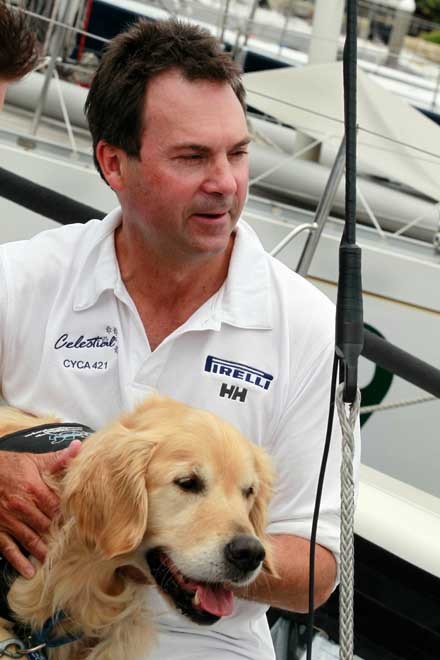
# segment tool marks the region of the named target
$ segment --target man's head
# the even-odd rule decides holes
[[[106,50],[92,83],[85,107],[93,140],[96,167],[103,175],[95,153],[98,141],[103,140],[124,150],[128,156],[139,158],[142,134],[145,127],[143,112],[150,81],[163,72],[178,70],[187,81],[201,80],[226,83],[230,85],[245,111],[245,93],[240,74],[240,69],[222,49],[219,42],[207,31],[197,26],[173,20],[152,22],[141,19],[125,32],[115,37]]]
[[[103,177],[118,196],[123,214],[122,233],[118,240],[118,259],[125,244],[130,264],[145,259],[147,252],[163,264],[192,264],[224,254],[246,199],[248,182],[248,150],[249,136],[244,107],[244,92],[238,68],[213,37],[201,28],[173,21],[152,24],[142,20],[113,41],[96,74],[86,105],[93,139],[95,158]]]
[[[29,28],[25,15],[21,12],[7,7],[4,0],[0,0],[0,109],[1,109],[6,91],[7,84],[11,82],[19,79],[28,73],[34,68],[38,58],[38,50],[36,46],[36,39],[35,35]]]

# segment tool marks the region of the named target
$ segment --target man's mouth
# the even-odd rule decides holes
[[[193,214],[195,216],[199,218],[205,218],[209,220],[216,220],[222,218],[230,212],[227,210],[222,210],[224,211],[211,212],[213,211],[207,212],[200,211]]]
[[[221,584],[195,581],[183,575],[175,566],[169,557],[159,547],[147,552],[147,561],[152,575],[161,590],[170,598],[177,609],[196,623],[204,625],[211,625],[224,616],[232,614],[234,601],[233,593]]]

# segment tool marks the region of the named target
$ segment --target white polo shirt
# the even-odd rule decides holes
[[[142,322],[120,276],[114,248],[114,230],[122,220],[119,208],[101,220],[44,231],[30,240],[0,245],[0,383],[4,398],[10,404],[34,413],[50,412],[67,421],[80,422],[97,429],[155,390],[200,408],[211,410],[238,427],[244,435],[271,453],[278,477],[269,517],[269,533],[287,533],[309,538],[318,474],[325,437],[334,346],[334,306],[319,290],[265,253],[254,231],[242,220],[238,225],[227,280],[215,295],[151,352]],[[274,658],[264,605],[236,599],[235,612],[211,627],[199,627],[172,610],[154,589],[148,594],[159,627],[158,644],[149,659],[202,660],[268,660]],[[336,419],[321,506],[318,542],[339,554],[339,486],[340,430]]]

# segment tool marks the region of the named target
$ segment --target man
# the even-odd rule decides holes
[[[0,111],[3,106],[5,96],[8,84],[23,77],[33,69],[38,59],[38,52],[35,34],[28,27],[25,15],[21,12],[8,8],[4,2],[4,0],[0,0]]]
[[[324,442],[334,346],[334,307],[319,291],[266,254],[253,231],[239,218],[247,197],[249,137],[244,110],[244,92],[238,69],[213,38],[201,29],[173,21],[151,23],[140,21],[112,41],[97,71],[86,104],[97,168],[119,198],[120,207],[100,221],[53,230],[26,242],[3,246],[0,251],[0,276],[7,285],[0,293],[0,369],[3,394],[7,402],[29,411],[50,411],[69,421],[79,421],[95,428],[155,390],[198,407],[209,409],[235,424],[246,436],[272,453],[277,479],[269,526],[279,578],[262,575],[250,589],[240,591],[234,614],[209,628],[196,627],[171,609],[154,590],[148,598],[157,615],[158,644],[151,658],[267,660],[274,657],[265,615],[267,604],[304,613],[307,609],[309,538],[319,466]],[[315,605],[325,602],[335,584],[337,569],[339,509],[338,496],[339,428],[335,423],[318,533]],[[28,482],[31,495],[21,507],[11,504],[6,535],[9,544],[24,543],[21,524],[39,538],[34,522],[49,514],[33,491],[42,484],[34,473]],[[19,568],[23,558],[6,550],[0,538],[0,550]],[[14,467],[0,463],[0,489]],[[14,496],[18,487],[8,482]]]

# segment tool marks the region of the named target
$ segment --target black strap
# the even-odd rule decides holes
[[[77,439],[82,441],[94,432],[90,427],[77,423],[61,423],[63,422],[41,425],[11,433],[0,438],[0,451],[28,452],[37,454],[60,450],[68,447],[73,440]]]

